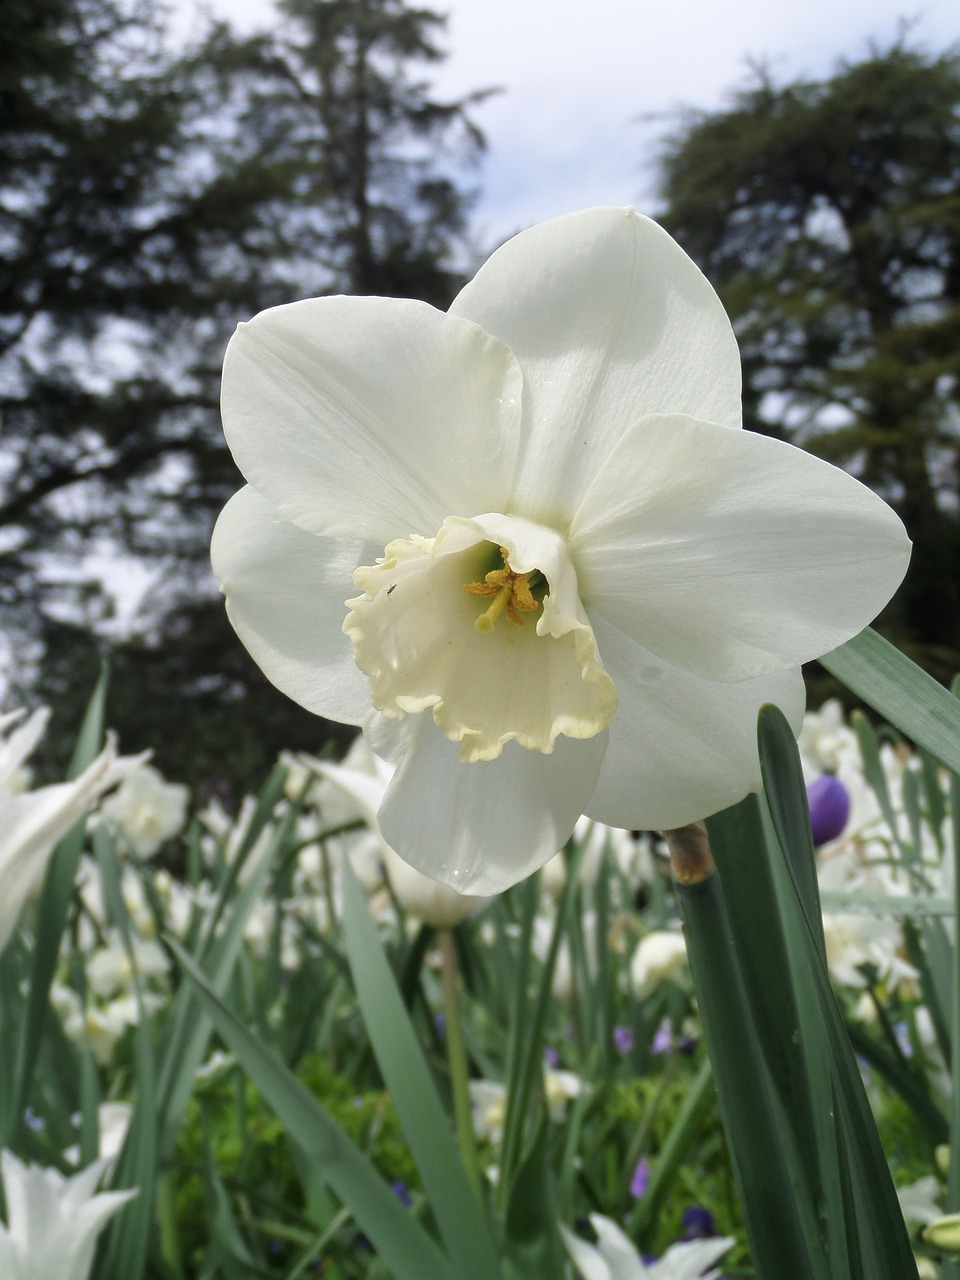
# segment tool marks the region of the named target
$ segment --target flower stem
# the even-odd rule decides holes
[[[453,1096],[455,1124],[459,1147],[469,1182],[478,1199],[483,1200],[468,1085],[468,1067],[461,1022],[457,967],[453,932],[449,927],[438,930],[444,1000],[446,1044]]]

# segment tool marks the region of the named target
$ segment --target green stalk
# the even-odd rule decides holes
[[[950,802],[953,831],[955,932],[952,962],[952,976],[951,1077],[952,1081],[949,1124],[949,1160],[945,1209],[949,1215],[960,1210],[960,979],[960,842],[960,779],[955,773],[950,775]],[[960,1280],[960,1260],[945,1258],[941,1266],[942,1280]],[[960,694],[960,681],[954,681],[953,694]]]
[[[159,1180],[157,1192],[157,1211],[161,1256],[173,1280],[184,1280],[179,1237],[175,1189],[171,1173],[167,1171]]]
[[[453,932],[449,927],[438,930],[444,1003],[447,1053],[453,1097],[455,1124],[459,1147],[469,1182],[479,1201],[483,1204],[483,1198],[474,1131],[468,1081],[469,1075],[461,1018],[456,957]]]
[[[728,1139],[757,1274],[767,1280],[816,1280],[818,1273],[809,1256],[808,1245],[797,1211],[796,1192],[782,1144],[784,1128],[776,1112],[767,1071],[763,1061],[724,902],[723,893],[702,825],[668,833],[672,866],[685,929],[689,959],[719,1097],[720,1110]]]

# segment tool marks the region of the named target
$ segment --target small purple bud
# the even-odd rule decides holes
[[[434,1023],[435,1029],[439,1037],[444,1038],[446,1034],[446,1019],[445,1014],[441,1011],[437,1011],[434,1016]]]
[[[408,1191],[406,1183],[401,1179],[396,1179],[391,1184],[391,1189],[395,1195],[405,1207],[410,1207],[412,1203]]]
[[[556,1049],[550,1045],[545,1045],[543,1053],[544,1059],[547,1065],[551,1069],[556,1069],[559,1061],[559,1056]]]
[[[651,1052],[655,1055],[663,1054],[669,1052],[673,1047],[673,1036],[669,1021],[665,1019],[659,1026],[654,1034],[651,1045]]]
[[[46,1122],[44,1118],[34,1112],[32,1106],[27,1105],[24,1112],[24,1122],[29,1129],[34,1132],[43,1132],[46,1126]]]
[[[682,1240],[700,1239],[716,1236],[716,1223],[713,1215],[705,1206],[695,1205],[686,1210],[682,1217],[683,1231]]]
[[[613,1030],[613,1038],[614,1044],[618,1052],[623,1055],[627,1054],[632,1050],[634,1042],[633,1033],[629,1027],[621,1025],[616,1025]]]
[[[650,1180],[650,1164],[647,1158],[643,1156],[637,1164],[634,1170],[630,1185],[630,1194],[635,1199],[641,1199],[645,1194]]]
[[[814,845],[819,846],[839,837],[849,819],[851,801],[847,788],[834,774],[824,774],[806,786]]]

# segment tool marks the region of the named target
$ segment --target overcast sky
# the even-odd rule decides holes
[[[483,193],[474,218],[478,241],[487,246],[528,224],[571,210],[602,203],[631,203],[654,213],[651,160],[678,107],[715,108],[747,77],[749,61],[765,61],[777,79],[829,74],[839,58],[863,56],[871,41],[886,46],[895,39],[902,16],[915,18],[913,41],[936,53],[960,41],[960,6],[956,0],[930,0],[922,7],[906,8],[906,0],[658,0],[450,0],[417,0],[448,15],[446,64],[428,69],[438,97],[456,97],[484,87],[501,86],[504,92],[476,109],[474,116],[486,133],[490,149],[477,178]],[[270,24],[270,0],[212,0],[210,7],[244,29]],[[176,0],[184,16],[196,10],[196,0]]]

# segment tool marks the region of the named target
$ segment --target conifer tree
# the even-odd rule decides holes
[[[764,72],[724,110],[690,118],[668,143],[662,168],[665,223],[703,268],[728,307],[743,352],[746,426],[788,438],[855,472],[897,507],[915,543],[914,563],[891,617],[900,635],[941,675],[949,675],[960,660],[960,540],[957,438],[960,377],[960,59],[954,52],[929,57],[901,41],[858,62],[843,64],[830,79],[777,86]]]
[[[325,732],[315,719],[276,698],[229,631],[208,567],[209,536],[217,511],[241,482],[223,442],[218,410],[219,365],[234,324],[266,306],[324,292],[374,292],[420,297],[444,307],[456,291],[469,196],[449,176],[456,165],[474,159],[483,141],[466,114],[469,102],[437,103],[410,68],[439,61],[440,17],[394,0],[286,0],[277,29],[240,41],[220,23],[192,50],[170,52],[153,0],[13,0],[0,59],[0,514],[0,607],[20,693],[61,706],[58,724],[68,734],[107,648],[116,648],[111,599],[139,564],[154,573],[146,625],[115,651],[113,719],[129,749],[153,746],[162,765],[181,777],[239,770],[252,782],[282,746],[317,747]]]

